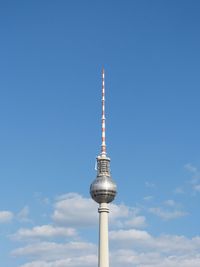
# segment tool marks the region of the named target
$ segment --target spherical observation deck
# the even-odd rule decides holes
[[[99,156],[98,158],[97,156],[97,171],[98,171],[96,179],[93,181],[90,187],[90,193],[92,198],[98,203],[109,203],[113,201],[116,195],[117,191],[117,187],[110,174],[110,159],[107,157],[103,157]]]

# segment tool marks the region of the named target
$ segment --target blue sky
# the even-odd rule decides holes
[[[97,205],[90,200],[89,187],[96,174],[94,169],[96,156],[100,152],[101,132],[101,68],[105,66],[106,84],[107,149],[111,160],[112,175],[118,186],[118,196],[111,207],[110,220],[110,258],[111,266],[162,267],[200,267],[200,255],[198,250],[200,243],[199,221],[200,175],[199,137],[200,89],[200,33],[199,1],[127,1],[44,1],[0,1],[0,169],[0,257],[2,266],[11,267],[88,267],[96,264],[98,230]]]

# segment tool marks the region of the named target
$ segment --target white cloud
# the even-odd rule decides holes
[[[96,225],[98,221],[98,215],[97,211],[98,207],[95,202],[91,199],[89,198],[85,198],[78,194],[74,193],[69,193],[58,197],[54,206],[54,211],[52,217],[55,222],[59,224],[71,225],[81,227],[90,226],[95,224]]]
[[[110,231],[110,267],[122,267],[120,266],[130,267],[134,266],[141,267],[199,267],[200,261],[199,246],[200,248],[200,237],[195,237],[190,239],[183,236],[169,235],[161,235],[157,237],[153,236],[146,231],[131,229],[127,230]],[[71,242],[63,244],[59,244],[54,242],[38,242],[15,250],[12,254],[14,256],[26,256],[31,260],[20,267],[77,267],[82,266],[84,267],[97,265],[97,246],[91,243],[85,242]]]
[[[177,187],[174,191],[175,194],[184,194],[185,193],[185,189],[184,191],[183,187],[179,186],[181,187]]]
[[[143,216],[139,215],[140,211],[138,208],[130,207],[127,206],[123,204],[118,205],[114,204],[110,204],[110,221],[112,224],[122,228],[127,227],[133,227],[138,228],[146,226],[146,220],[145,216]]]
[[[34,197],[40,204],[45,205],[49,205],[51,202],[49,198],[44,196],[43,195],[41,192],[35,192],[34,195]]]
[[[145,196],[143,199],[146,201],[151,201],[154,197],[150,195],[151,196]]]
[[[31,222],[31,221],[28,216],[29,216],[29,208],[30,207],[26,206],[23,208],[22,209],[17,215],[18,220],[21,222]]]
[[[45,238],[68,237],[76,236],[77,234],[76,230],[74,228],[58,227],[50,225],[41,225],[43,226],[38,226],[31,228],[33,229],[22,228],[17,231],[17,233],[12,236],[13,238],[17,240],[21,240],[37,238]]]
[[[145,184],[146,187],[149,188],[156,188],[156,185],[154,183],[146,181]]]
[[[97,249],[96,245],[93,244],[88,242],[70,242],[66,243],[46,242],[35,242],[31,244],[17,249],[16,249],[12,252],[12,256],[21,256],[27,256],[27,257],[32,259],[33,260],[37,260],[50,262],[51,261],[57,261],[63,259],[71,259],[73,260],[77,258],[77,257],[81,257],[91,255],[97,255]]]
[[[186,165],[184,166],[186,170],[192,173],[196,174],[197,172],[197,167],[196,167],[190,163],[186,163],[188,164],[184,164]]]
[[[143,216],[136,216],[131,219],[124,222],[124,225],[128,227],[134,228],[138,228],[145,227],[147,225],[146,220],[147,219]]]
[[[200,254],[195,254],[187,255],[189,254],[179,255],[163,255],[156,252],[151,252],[145,253],[141,252],[139,253],[133,250],[128,250],[120,249],[111,254],[111,267],[113,266],[119,267],[121,266],[130,267],[134,266],[139,267],[199,267],[200,265]]]
[[[89,198],[85,198],[79,194],[73,193],[69,193],[58,197],[54,206],[54,211],[52,217],[55,223],[63,225],[72,225],[78,227],[90,227],[98,224],[98,204],[93,201],[93,200]],[[122,204],[118,205],[114,204],[110,204],[110,215],[109,213],[110,226],[127,227],[144,227],[146,224],[146,217],[139,215],[139,209],[127,206]]]
[[[121,230],[117,231],[112,231],[110,236],[112,252],[111,253],[111,266],[122,266],[130,267],[128,266],[141,267],[195,267],[200,266],[200,255],[199,251],[200,241],[200,237],[195,237],[190,239],[183,236],[169,235],[161,235],[157,237],[152,236],[148,232],[144,231],[134,230]]]
[[[200,192],[200,184],[195,184],[193,187],[195,191],[196,191]]]
[[[152,236],[146,231],[137,230],[133,229],[123,230],[114,231],[110,232],[110,238],[112,246],[118,249],[123,249],[146,253],[152,253],[154,252],[159,254],[167,255],[185,255],[185,253],[198,253],[200,244],[200,238],[199,236],[189,239],[184,236],[172,235],[161,235],[157,237]]]
[[[177,204],[174,200],[170,199],[168,201],[167,199],[164,203],[166,206],[173,207],[177,206]]]
[[[184,211],[181,204],[179,203],[178,203],[172,199],[168,199],[162,203],[160,207],[159,206],[155,207],[151,207],[147,209],[148,212],[157,216],[164,220],[170,220],[175,219],[188,215],[188,213]]]
[[[0,211],[0,223],[4,223],[11,222],[14,216],[12,212],[8,211]]]
[[[192,164],[190,163],[188,163],[184,165],[184,168],[191,176],[188,180],[183,183],[183,185],[178,186],[174,191],[175,194],[184,194],[188,193],[191,195],[195,195],[199,193],[200,191],[200,172],[198,168]]]
[[[176,219],[187,215],[188,214],[184,211],[176,209],[171,210],[167,210],[159,207],[151,207],[153,208],[149,208],[148,211],[153,214],[165,220],[167,220]]]
[[[20,266],[23,267],[67,267],[76,267],[80,266],[83,267],[96,266],[97,264],[97,256],[95,255],[84,255],[86,256],[71,258],[64,259],[52,261],[51,262],[45,261],[34,261]]]
[[[193,188],[194,193],[199,193],[200,191],[200,173],[197,167],[196,167],[190,163],[189,163],[184,166],[186,170],[190,172],[192,175],[192,176],[189,182],[192,186],[192,190]]]
[[[109,235],[111,240],[117,241],[121,243],[121,242],[125,241],[127,242],[131,240],[131,241],[136,240],[146,240],[150,238],[150,236],[146,231],[131,229],[127,230],[125,230],[111,231]]]
[[[97,265],[97,245],[91,242],[83,241],[82,236],[77,235],[76,229],[82,226],[87,227],[94,225],[98,226],[98,205],[90,199],[74,193],[70,193],[57,198],[54,205],[54,210],[52,216],[54,223],[30,228],[20,228],[13,236],[15,239],[25,241],[26,244],[12,251],[12,256],[22,258],[26,261],[21,267],[88,267]],[[199,252],[200,242],[200,237],[188,238],[184,236],[170,235],[163,235],[153,236],[148,231],[135,229],[146,225],[146,217],[141,215],[141,211],[139,208],[129,207],[124,204],[119,205],[111,204],[109,214],[111,230],[109,234],[110,242],[110,267],[130,267],[134,266],[139,267],[200,267],[200,256]],[[162,203],[161,209],[158,207],[150,208],[149,212],[153,213],[165,219],[177,218],[186,214],[181,210],[181,206],[171,199],[169,199]],[[79,229],[85,235],[87,232],[87,228]],[[115,227],[114,226],[120,227],[120,229]]]

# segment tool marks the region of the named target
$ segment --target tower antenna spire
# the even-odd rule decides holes
[[[105,119],[106,121],[105,114],[105,72],[103,67],[102,69],[102,116],[101,120],[102,126],[102,137],[101,152],[101,156],[106,156],[106,138]]]

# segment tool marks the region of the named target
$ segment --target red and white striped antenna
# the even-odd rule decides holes
[[[103,67],[102,72],[102,139],[101,150],[101,154],[102,156],[106,156],[106,143],[105,126],[105,119],[106,121],[105,114],[105,72]]]

